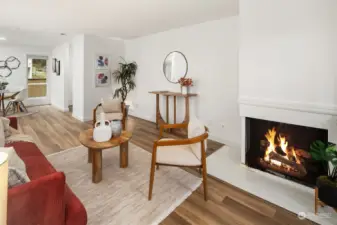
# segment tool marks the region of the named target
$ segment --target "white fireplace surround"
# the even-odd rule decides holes
[[[248,97],[241,97],[239,100],[239,105],[241,121],[241,161],[244,165],[246,162],[245,158],[246,150],[245,142],[246,126],[246,117],[266,120],[291,124],[304,126],[323,129],[328,129],[328,140],[333,143],[337,143],[336,139],[337,137],[337,107],[333,105],[326,105],[302,103],[294,102],[252,98]]]
[[[253,184],[245,181],[241,183],[240,188],[251,192],[266,200],[285,208],[295,213],[304,212],[311,213],[308,218],[321,224],[336,224],[337,219],[336,217],[325,219],[319,217],[313,214],[313,207],[314,191],[313,189],[277,176],[252,168],[246,167],[246,121],[246,117],[285,123],[324,129],[328,129],[328,140],[336,144],[337,130],[337,107],[330,105],[309,104],[305,103],[274,101],[276,100],[261,99],[246,97],[239,98],[239,106],[241,121],[241,163],[247,170],[247,174],[250,171],[254,172],[260,181],[258,187],[253,188]],[[266,190],[276,188],[280,192],[279,197],[283,194],[284,198],[275,198],[267,192],[258,192],[259,187]],[[325,209],[321,209],[320,213],[324,212]],[[291,197],[289,194],[291,191]]]

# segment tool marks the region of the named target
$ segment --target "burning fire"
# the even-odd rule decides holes
[[[270,153],[274,152],[275,153],[279,154],[281,156],[285,159],[290,161],[294,161],[298,164],[301,164],[300,160],[297,157],[295,152],[294,147],[288,147],[288,143],[286,139],[287,138],[280,135],[277,137],[278,143],[279,144],[275,143],[275,138],[277,133],[275,127],[274,127],[270,130],[269,128],[265,136],[269,143],[269,145],[265,152],[264,159],[266,161],[278,166],[280,166],[283,164],[280,161],[273,159],[270,158]],[[277,147],[279,147],[278,149],[283,151],[283,154],[278,153],[276,150]]]

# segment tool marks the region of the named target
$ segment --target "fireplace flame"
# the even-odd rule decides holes
[[[301,162],[298,158],[295,151],[294,147],[289,147],[285,136],[281,136],[280,133],[277,138],[278,142],[276,144],[275,139],[277,132],[274,126],[272,129],[268,129],[267,133],[265,135],[266,138],[269,143],[269,145],[266,150],[264,156],[264,160],[280,167],[283,163],[275,159],[271,159],[270,156],[271,153],[274,152],[288,161],[292,161],[298,163],[296,164],[301,164]],[[276,148],[278,148],[278,151],[282,150],[284,154],[281,155],[281,154],[276,151]],[[288,164],[284,166],[288,167]]]

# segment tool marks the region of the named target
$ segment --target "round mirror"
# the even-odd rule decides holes
[[[163,71],[166,78],[169,82],[174,83],[178,83],[179,79],[186,76],[188,69],[188,65],[187,60],[183,53],[177,51],[173,51],[168,54],[165,59],[163,65]]]

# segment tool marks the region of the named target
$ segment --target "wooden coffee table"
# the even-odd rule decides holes
[[[102,179],[102,150],[107,149],[118,146],[120,146],[120,168],[126,168],[128,165],[128,140],[132,138],[132,133],[127,131],[122,131],[122,134],[118,137],[112,137],[109,141],[105,142],[97,142],[93,140],[93,129],[89,129],[80,133],[79,140],[82,144],[88,148],[88,163],[92,163],[92,183],[99,183]]]

